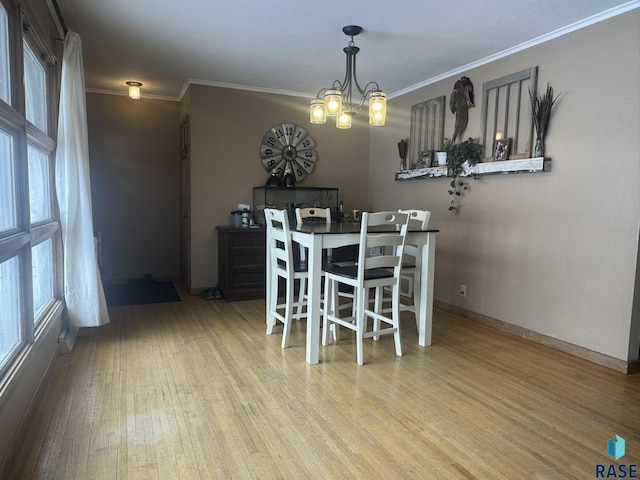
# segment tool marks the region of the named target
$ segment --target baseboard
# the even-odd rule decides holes
[[[544,345],[616,371],[625,374],[632,374],[640,372],[640,360],[628,362],[582,347],[515,325],[450,304],[435,300],[434,305],[439,308],[448,311],[477,322],[506,332],[527,340]]]

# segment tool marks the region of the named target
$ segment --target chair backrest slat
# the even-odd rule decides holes
[[[295,212],[296,214],[296,220],[297,224],[302,224],[305,219],[314,218],[323,218],[327,224],[330,224],[332,220],[331,217],[331,212],[330,208],[320,208],[312,207],[310,208],[296,208]]]
[[[286,210],[268,209],[264,210],[267,227],[268,249],[267,254],[270,255],[272,268],[276,269],[280,268],[286,270],[292,275],[294,270],[291,243],[291,236],[287,212]]]
[[[406,210],[400,209],[399,212],[403,213],[407,213],[409,216],[409,228],[419,228],[422,230],[427,230],[429,225],[430,215],[431,212],[427,210],[423,210],[407,209]],[[406,244],[404,250],[404,255],[406,256],[417,257],[418,253],[418,249],[416,246]]]
[[[409,214],[397,212],[377,212],[373,213],[365,212],[362,216],[362,223],[360,235],[360,244],[358,264],[358,274],[362,279],[364,270],[375,268],[390,268],[397,269],[401,268],[401,262],[409,219]],[[382,247],[384,251],[380,255],[366,256],[370,249]],[[376,232],[374,227],[381,227],[394,228],[392,232]]]
[[[406,213],[409,215],[409,227],[412,228],[416,227],[422,230],[427,230],[430,218],[430,211],[426,210],[405,209],[401,209],[397,212]]]
[[[326,224],[331,224],[332,221],[331,216],[331,212],[330,208],[321,208],[312,207],[308,208],[295,208],[296,221],[298,225],[303,224],[305,219],[324,219]],[[306,248],[300,246],[300,260],[303,264],[306,260]]]

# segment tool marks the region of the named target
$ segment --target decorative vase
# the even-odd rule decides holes
[[[544,141],[541,139],[537,139],[534,148],[534,158],[543,157],[544,157]]]
[[[408,143],[407,140],[402,139],[399,143],[398,141],[398,150],[401,161],[400,164],[400,170],[406,170],[407,166],[406,164],[407,148]]]
[[[292,167],[287,167],[283,178],[283,186],[286,187],[290,188],[295,187],[295,176],[291,168]]]
[[[447,152],[436,152],[437,160],[439,166],[446,166],[447,164]]]

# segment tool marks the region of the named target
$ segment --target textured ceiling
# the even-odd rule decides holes
[[[443,76],[456,75],[476,64],[591,24],[640,6],[640,1],[600,0],[559,1],[555,0],[482,0],[453,2],[449,0],[401,0],[394,3],[380,0],[307,0],[236,0],[229,2],[210,0],[57,0],[67,28],[80,34],[83,44],[86,86],[88,90],[125,93],[125,80],[136,80],[144,83],[143,96],[179,99],[188,82],[314,97],[319,89],[344,76],[345,60],[342,49],[350,39],[341,32],[344,25],[359,24],[365,29],[354,41],[359,48],[357,73],[360,84],[375,80],[390,97],[417,87]]]

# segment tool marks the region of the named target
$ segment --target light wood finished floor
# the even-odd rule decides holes
[[[281,333],[265,336],[264,301],[228,303],[183,295],[183,302],[110,309],[112,323],[91,336],[80,337],[72,354],[60,356],[41,403],[11,471],[3,478],[20,479],[296,479],[594,479],[596,463],[612,464],[607,454],[607,440],[616,434],[625,438],[627,455],[615,463],[640,463],[640,376],[627,376],[453,315],[436,309],[432,348],[418,348],[413,315],[403,312],[404,357],[395,357],[392,336],[365,343],[365,366],[357,367],[352,332],[343,331],[341,343],[321,348],[321,363],[312,367],[304,362],[305,321],[293,325],[290,349],[280,349]]]

